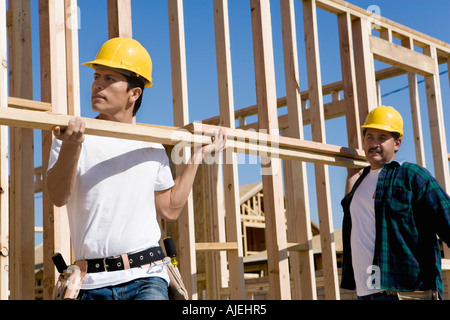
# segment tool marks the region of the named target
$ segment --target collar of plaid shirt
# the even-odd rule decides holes
[[[380,267],[380,278],[381,289],[397,291],[437,290],[442,298],[443,288],[441,273],[441,256],[439,244],[436,234],[448,245],[450,244],[450,198],[437,181],[426,169],[415,164],[404,162],[391,161],[384,166],[379,175],[375,197],[375,211],[376,235],[373,265]],[[341,203],[344,209],[343,230],[343,271],[341,287],[347,289],[355,290],[355,285],[351,257],[350,237],[351,229],[350,204],[355,191],[369,171],[371,167],[366,167],[350,193],[345,196]]]

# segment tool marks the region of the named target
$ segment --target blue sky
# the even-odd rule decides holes
[[[154,86],[145,91],[143,104],[136,118],[138,122],[173,126],[169,38],[167,0],[132,0],[133,36],[145,46],[152,57]],[[189,109],[190,122],[205,119],[219,114],[217,86],[212,0],[184,0],[184,9]],[[250,8],[250,0],[229,0],[230,31],[234,97],[235,110],[256,104]],[[448,43],[450,43],[450,0],[353,0],[349,2],[365,9],[374,5],[378,7],[382,16]],[[103,42],[108,39],[106,7],[106,0],[77,0],[81,17],[79,35],[80,63],[92,60]],[[341,74],[336,16],[318,9],[319,45],[323,85],[341,80]],[[408,90],[390,93],[407,85],[406,75],[381,82],[381,95],[387,94],[382,100],[383,104],[395,106],[402,114],[405,122],[405,136],[398,157],[404,160],[415,162],[410,115]],[[285,96],[279,0],[271,0],[275,69],[278,97]],[[343,196],[346,173],[345,168],[329,166],[334,229],[341,228],[342,212],[339,202]],[[303,39],[302,0],[295,1],[299,60],[300,88],[305,91],[307,85]],[[81,105],[81,116],[92,117],[96,115],[90,108],[90,90],[93,74],[92,69],[80,65]],[[327,143],[347,146],[345,118],[326,121]],[[422,82],[419,89],[425,140],[427,167],[433,172],[428,126],[425,89]],[[247,157],[241,159],[248,164],[238,165],[240,185],[261,181],[259,164],[250,164]],[[37,28],[33,28],[33,64],[35,100],[40,100],[39,73],[39,56]],[[450,129],[450,115],[449,78],[447,72],[440,77],[447,133]],[[308,164],[309,194],[312,220],[318,223],[316,205],[313,164]],[[32,0],[32,23],[37,25],[37,0]],[[37,195],[36,211],[37,215],[36,225],[41,225],[39,214],[41,203]],[[305,125],[304,129],[307,141],[311,139],[310,127]],[[41,163],[40,155],[36,154],[36,167]],[[442,65],[439,70],[446,71],[448,66]],[[386,65],[375,63],[377,69]],[[284,107],[278,114],[287,113]],[[36,143],[41,143],[37,132]],[[323,101],[328,102],[330,97],[325,97]]]

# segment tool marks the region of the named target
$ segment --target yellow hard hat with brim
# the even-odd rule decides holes
[[[379,106],[371,111],[368,115],[364,124],[361,128],[366,129],[370,128],[399,133],[401,139],[403,136],[403,121],[402,117],[399,112],[390,106]]]
[[[150,56],[146,49],[136,40],[129,38],[124,38],[116,37],[118,38],[113,38],[104,43],[98,52],[96,58],[92,61],[81,64],[93,68],[94,70],[99,66],[132,72],[133,74],[142,79],[145,84],[145,87],[148,88],[152,86],[152,61]]]

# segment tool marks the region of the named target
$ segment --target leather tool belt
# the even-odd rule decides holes
[[[156,246],[136,253],[128,254],[123,254],[118,256],[96,259],[87,259],[87,273],[92,273],[108,271],[108,272],[115,271],[124,270],[150,264],[156,261],[161,260],[165,258],[165,254],[163,250],[160,246]]]

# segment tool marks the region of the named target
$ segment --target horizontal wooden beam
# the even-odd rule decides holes
[[[420,74],[425,76],[435,74],[437,73],[435,60],[425,55],[406,48],[377,37],[370,35],[370,49],[373,54],[375,59],[409,71],[415,73]]]
[[[288,243],[287,250],[290,251],[307,251],[311,249],[312,249],[312,243]]]
[[[213,243],[215,242],[202,242],[200,243],[196,243],[195,246],[195,250],[198,251],[228,251],[237,250],[238,246],[237,242]]]
[[[380,27],[391,30],[397,37],[406,37],[413,38],[416,45],[423,47],[431,45],[435,46],[443,55],[448,56],[450,55],[450,45],[440,40],[405,26],[381,16],[375,15],[371,12],[342,0],[316,0],[317,7],[332,13],[337,14],[347,12],[351,14],[353,19],[359,18],[371,20]]]
[[[52,111],[52,104],[48,103],[26,99],[19,98],[15,97],[8,97],[8,107],[16,108],[19,109],[23,109],[41,111]]]
[[[231,129],[226,127],[227,141],[227,147],[237,153],[242,153],[263,156],[267,157],[309,162],[356,168],[360,168],[368,165],[365,159],[364,151],[350,148],[310,141],[268,134],[251,130]],[[192,123],[182,127],[195,135],[212,136],[213,131],[220,127],[199,123]]]
[[[145,141],[159,143],[166,145],[175,145],[181,142],[193,144],[207,144],[211,141],[209,137],[196,136],[191,134],[185,130],[179,130],[175,127],[171,127],[152,125],[136,125],[109,121],[87,118],[83,118],[86,125],[86,134],[119,138],[124,139]],[[69,120],[74,116],[46,112],[25,110],[9,108],[0,108],[0,125],[45,130],[51,130],[56,126],[60,126],[63,130],[67,127]]]
[[[248,130],[226,128],[228,138],[227,146],[235,152],[291,160],[302,161],[357,168],[363,167],[367,165],[363,151],[349,148],[269,134]],[[182,143],[187,146],[199,146],[211,143],[211,137],[214,131],[221,127],[197,123],[193,123],[181,128],[142,124],[136,125],[102,120],[87,118],[83,118],[86,125],[86,134],[159,143],[172,146]],[[64,130],[72,116],[46,112],[25,110],[9,108],[0,108],[0,125],[45,130],[52,130],[55,126],[59,126]]]

